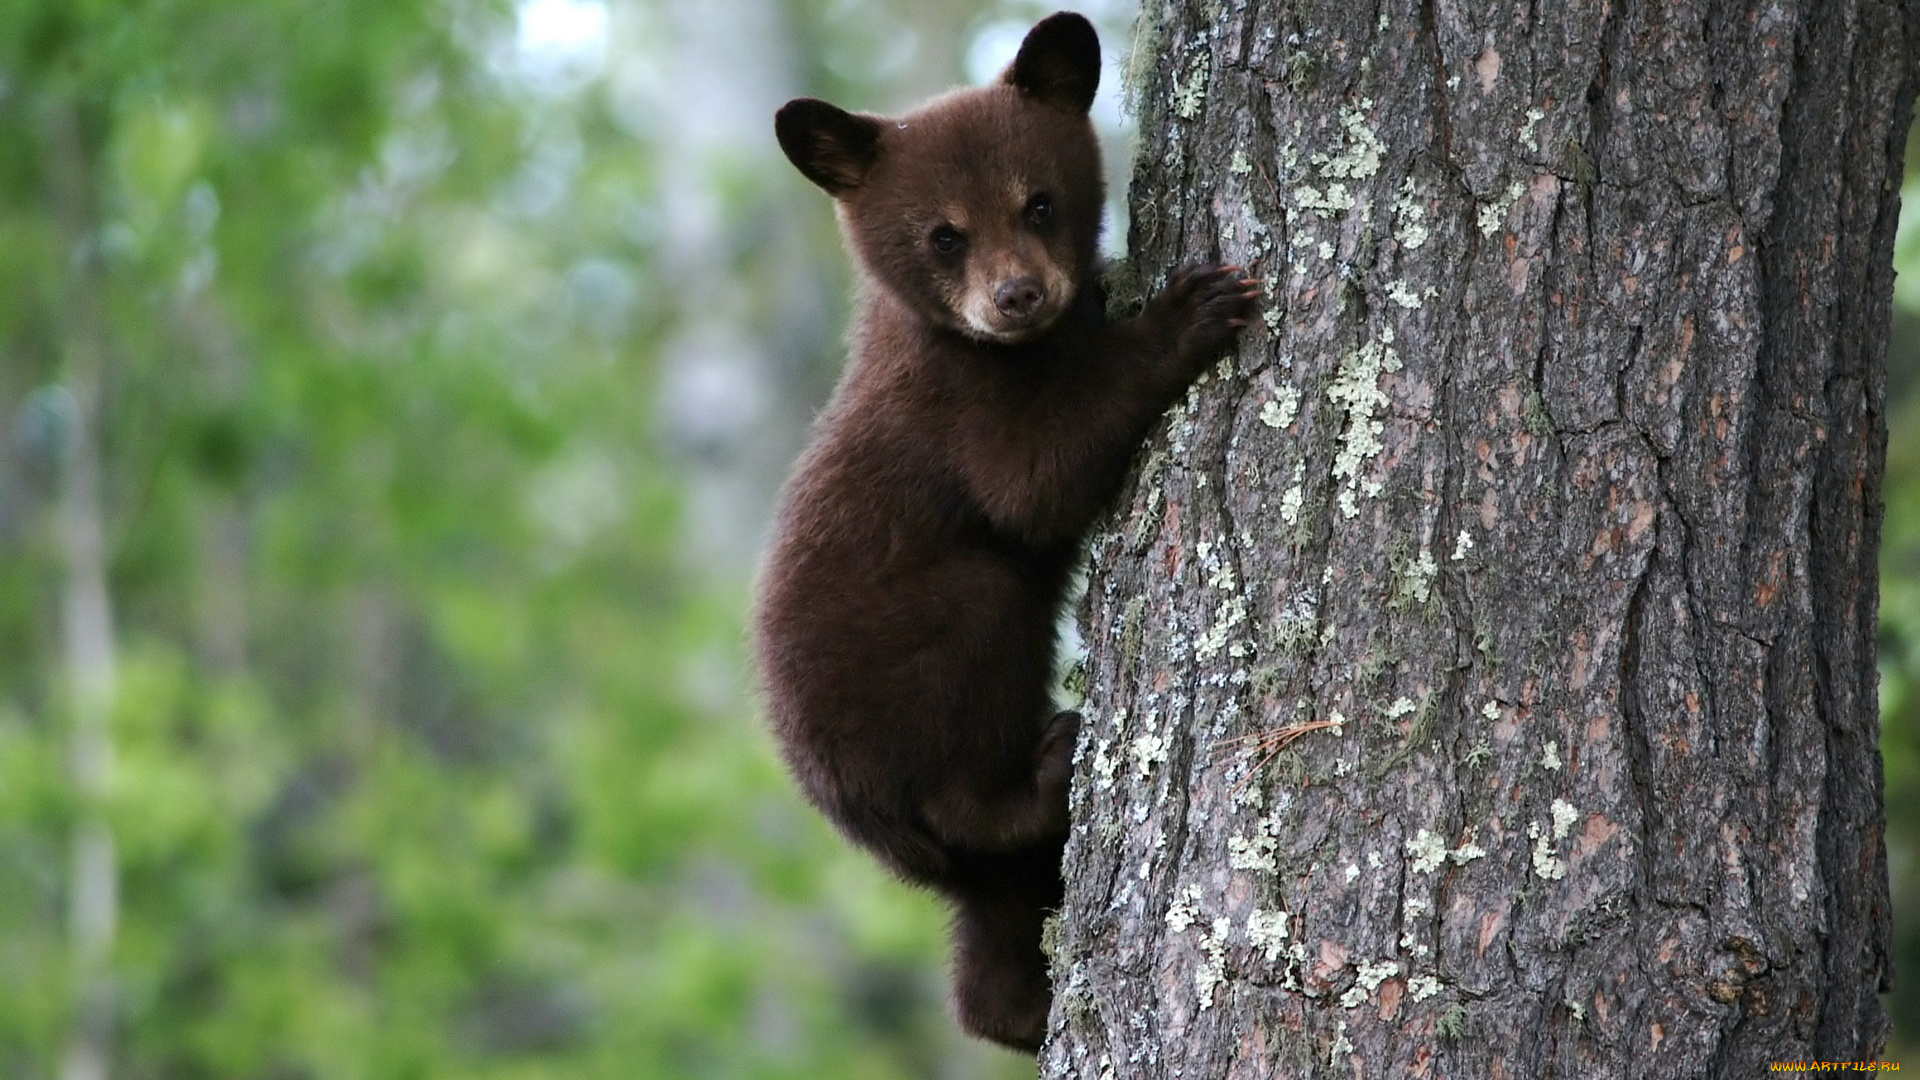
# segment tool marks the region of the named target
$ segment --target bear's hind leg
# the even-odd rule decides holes
[[[1048,846],[983,860],[969,869],[989,876],[978,882],[980,889],[956,897],[953,928],[955,1005],[962,1028],[972,1034],[1027,1053],[1037,1053],[1045,1036],[1052,991],[1047,958],[1041,946],[1043,924],[1050,910],[1058,906],[1063,893],[1059,877],[1060,846]]]
[[[932,832],[952,847],[982,852],[999,851],[1014,855],[1037,844],[1063,842],[1070,826],[1068,798],[1080,719],[1078,712],[1064,711],[1053,714],[1027,755],[1005,765],[948,773],[944,784],[931,792],[921,806]]]

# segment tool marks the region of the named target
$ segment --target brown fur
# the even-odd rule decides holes
[[[1055,621],[1086,529],[1117,492],[1132,454],[1161,413],[1230,342],[1257,290],[1235,267],[1186,269],[1133,320],[1108,325],[1094,276],[1103,187],[1088,109],[1098,77],[1098,43],[1082,18],[1062,13],[1037,24],[999,85],[951,92],[898,119],[854,115],[806,98],[783,107],[775,129],[797,168],[836,197],[844,233],[864,276],[850,366],[787,487],[760,584],[755,644],[773,726],[794,776],[815,806],[900,876],[936,889],[955,904],[955,1001],[969,1032],[1032,1053],[1043,1039],[1051,992],[1039,940],[1042,918],[1063,896],[1058,867],[1068,829],[1067,790],[1079,717],[1051,703]],[[943,227],[962,237],[956,257],[936,249]]]

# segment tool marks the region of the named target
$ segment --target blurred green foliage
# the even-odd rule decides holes
[[[1889,433],[1881,559],[1880,632],[1880,686],[1888,852],[1894,914],[1895,990],[1886,999],[1895,1027],[1889,1058],[1920,1052],[1920,124],[1909,135],[1895,258],[1896,280],[1892,329],[1889,340],[1887,405]]]
[[[0,4],[0,605],[0,1077],[61,1076],[88,978],[69,944],[73,833],[90,812],[111,826],[118,872],[108,990],[112,1076],[201,1078],[972,1077],[1031,1075],[1031,1065],[960,1038],[945,1015],[943,913],[840,842],[795,796],[754,717],[741,656],[747,570],[687,550],[692,450],[664,434],[663,359],[701,304],[719,304],[752,340],[779,343],[789,443],[833,377],[844,275],[828,205],[773,157],[769,107],[753,102],[758,149],[706,148],[694,164],[642,88],[673,47],[671,4],[546,0],[562,46],[528,45],[527,10],[498,0],[8,0]],[[743,3],[775,36],[791,87],[878,107],[956,78],[974,4]],[[70,439],[98,445],[116,640],[111,782],[97,807],[73,783],[62,608],[71,555],[58,523]],[[65,393],[79,339],[106,343],[97,404]],[[892,73],[859,66],[887,27],[924,28]],[[682,217],[716,217],[690,264],[673,239]],[[676,181],[704,203],[673,209]]]

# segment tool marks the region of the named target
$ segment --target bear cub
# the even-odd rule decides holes
[[[776,114],[777,140],[800,173],[832,195],[863,284],[847,370],[786,487],[760,581],[754,624],[756,658],[773,729],[803,793],[845,834],[906,880],[935,889],[953,904],[954,1000],[968,1032],[1031,1053],[1043,1042],[1051,996],[1041,922],[1062,901],[1061,859],[1069,828],[1067,792],[1080,717],[1052,703],[1056,621],[1086,530],[1121,487],[1131,456],[1161,415],[1234,339],[1259,291],[1237,266],[1183,268],[1136,318],[1109,324],[1095,274],[1105,185],[1089,111],[1099,79],[1099,42],[1085,18],[1062,12],[1037,23],[996,85],[950,92],[899,118],[850,113],[814,98],[791,101]]]

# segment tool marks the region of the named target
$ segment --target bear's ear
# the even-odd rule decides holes
[[[1077,13],[1059,12],[1039,22],[1028,33],[1014,61],[1004,74],[1003,81],[1016,86],[1028,96],[1077,112],[1087,113],[1094,99],[1100,77],[1100,54],[1097,36],[1089,21]]]
[[[788,102],[776,113],[776,136],[785,154],[805,177],[836,197],[859,186],[878,156],[881,127],[877,119],[848,112],[821,100],[801,97]]]

